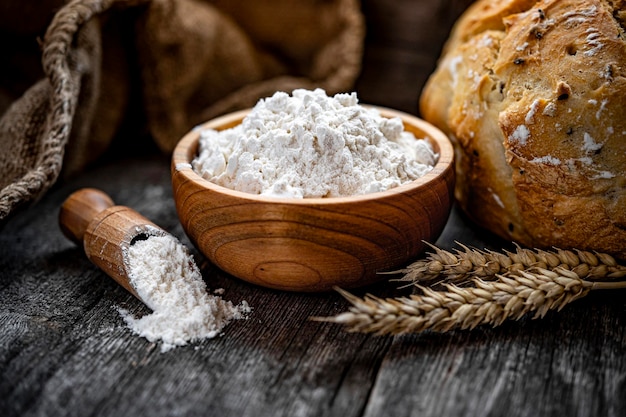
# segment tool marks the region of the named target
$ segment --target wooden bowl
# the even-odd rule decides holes
[[[385,277],[376,273],[405,266],[424,250],[424,241],[434,242],[443,230],[450,213],[454,187],[453,148],[445,134],[421,119],[393,110],[378,108],[383,117],[401,117],[406,130],[413,132],[417,138],[427,138],[439,155],[438,162],[430,172],[417,180],[386,191],[349,197],[292,199],[261,196],[228,189],[204,179],[191,168],[191,161],[196,157],[200,134],[196,128],[182,138],[173,153],[171,168],[174,198],[181,224],[192,242],[212,263],[224,271],[245,281],[274,289],[311,292],[328,290],[335,286],[351,288],[370,284]],[[206,123],[200,127],[222,130],[239,124],[249,109],[223,116]]]

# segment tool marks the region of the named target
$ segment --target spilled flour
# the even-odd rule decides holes
[[[328,97],[323,89],[310,90],[296,89],[290,95],[284,92],[277,92],[273,96],[260,100],[240,124],[230,129],[219,131],[205,129],[200,131],[199,154],[192,162],[193,169],[205,179],[233,190],[276,197],[299,198],[340,197],[383,191],[417,179],[431,170],[436,162],[437,156],[429,142],[415,137],[411,132],[405,131],[401,118],[385,118],[375,109],[359,105],[356,93],[343,93]]]
[[[120,309],[120,314],[133,332],[152,342],[162,341],[161,351],[165,352],[175,347],[217,336],[231,320],[244,318],[251,310],[245,301],[236,306],[220,297],[208,294],[200,271],[186,247],[173,236],[167,234],[163,236],[151,236],[144,240],[138,240],[128,248],[125,259],[131,284],[139,296],[153,312],[140,318],[133,317],[128,311]]]

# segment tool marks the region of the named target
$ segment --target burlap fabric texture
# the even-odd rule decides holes
[[[34,202],[61,178],[78,174],[104,153],[117,136],[132,141],[134,137],[124,130],[141,124],[162,152],[170,152],[183,134],[195,125],[225,112],[251,106],[261,97],[296,88],[323,88],[330,94],[351,89],[360,71],[364,38],[364,21],[358,0],[213,0],[79,0],[66,3],[61,0],[25,1],[0,4],[0,45],[5,51],[6,60],[0,76],[0,225],[8,220],[12,214]]]

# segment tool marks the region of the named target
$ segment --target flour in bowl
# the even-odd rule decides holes
[[[299,198],[340,197],[383,191],[417,179],[431,170],[436,163],[437,155],[428,141],[416,138],[411,132],[405,131],[400,118],[383,118],[377,110],[359,105],[356,93],[327,96],[323,89],[308,90],[297,89],[290,95],[284,92],[277,92],[273,96],[260,100],[238,126],[222,131],[207,129],[200,131],[199,154],[192,162],[193,169],[204,178],[214,183],[235,190],[268,196]]]
[[[218,296],[208,294],[200,271],[186,247],[173,236],[167,234],[163,236],[151,236],[144,240],[139,240],[130,246],[125,254],[125,260],[130,282],[137,294],[153,312],[140,318],[135,318],[127,311],[120,309],[123,318],[134,332],[152,342],[161,341],[161,351],[166,351],[174,347],[217,336],[231,320],[244,318],[246,314],[250,312],[250,308],[245,301],[236,306]]]

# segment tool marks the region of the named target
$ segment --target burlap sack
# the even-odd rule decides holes
[[[78,0],[65,4],[60,0],[23,0],[17,7],[13,2],[0,5],[0,45],[7,54],[0,81],[0,222],[4,222],[19,209],[37,200],[62,176],[74,175],[101,156],[117,136],[129,141],[135,140],[129,126],[144,128],[163,152],[171,152],[179,138],[196,124],[228,111],[253,105],[259,98],[280,90],[321,87],[330,94],[351,89],[360,71],[364,36],[364,23],[358,0],[297,1],[279,0]],[[41,52],[33,46],[41,33]]]

